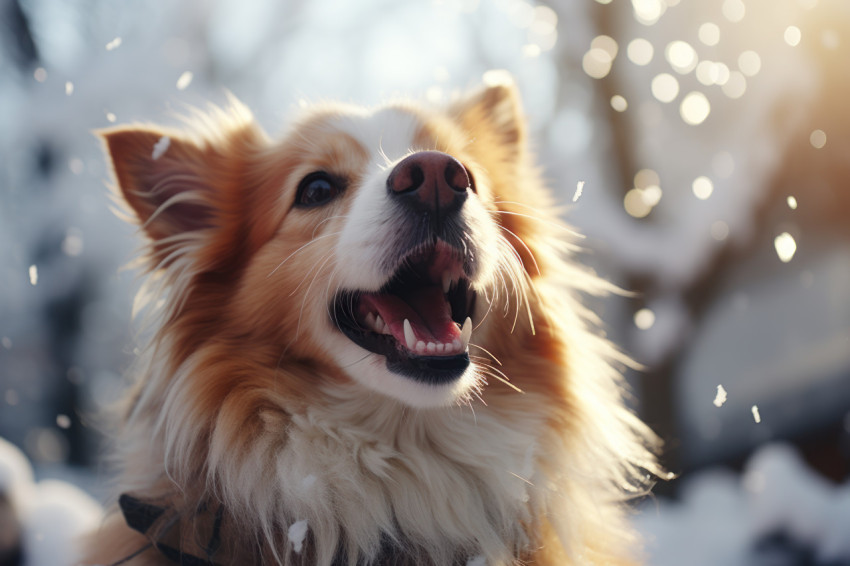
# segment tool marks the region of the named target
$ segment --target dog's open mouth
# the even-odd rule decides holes
[[[366,350],[386,357],[388,369],[416,380],[435,384],[446,383],[459,378],[469,365],[468,346],[472,331],[471,316],[475,300],[475,294],[464,271],[462,253],[441,240],[417,248],[403,259],[395,273],[378,292],[367,292],[347,290],[337,294],[332,305],[333,323],[352,341]]]

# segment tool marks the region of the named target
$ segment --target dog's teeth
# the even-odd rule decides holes
[[[420,354],[425,353],[426,349],[426,347],[425,342],[420,340],[416,344],[416,352]]]
[[[453,340],[453,341],[451,345],[453,350],[460,351],[461,351],[462,347],[461,341],[457,339]]]
[[[366,316],[364,320],[365,323],[367,327],[368,328],[373,330],[376,329],[376,319],[374,314],[370,312]]]
[[[380,315],[376,315],[375,317],[374,328],[377,332],[382,333],[385,326],[385,324],[383,320]]]
[[[439,354],[443,354],[447,345],[442,343],[438,343],[435,347],[437,353]]]
[[[467,348],[471,337],[472,329],[472,322],[470,317],[467,317],[463,324],[461,331],[461,339],[463,351]]]
[[[451,275],[448,271],[444,271],[442,275],[442,289],[444,294],[448,293],[450,289],[452,281]]]
[[[409,350],[414,350],[416,343],[415,335],[414,335],[411,324],[408,319],[404,319],[403,326],[406,345]]]
[[[426,346],[427,352],[431,354],[435,353],[437,351],[436,344],[432,342],[428,342]]]

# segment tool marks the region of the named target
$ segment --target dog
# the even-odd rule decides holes
[[[101,131],[118,195],[147,239],[143,259],[147,277],[139,297],[151,334],[131,372],[136,383],[122,404],[114,440],[118,502],[88,542],[85,564],[116,565],[499,565],[633,564],[639,560],[639,545],[628,525],[624,500],[646,491],[657,476],[657,442],[646,426],[624,406],[620,366],[629,361],[595,330],[596,317],[581,305],[579,294],[602,294],[611,289],[575,263],[576,235],[559,220],[555,203],[532,159],[519,93],[513,81],[504,76],[435,109],[402,100],[370,109],[330,102],[306,107],[279,141],[270,139],[238,100],[191,114],[182,130],[135,124]]]

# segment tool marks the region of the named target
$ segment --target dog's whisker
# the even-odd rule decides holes
[[[499,249],[503,250],[502,258],[510,258],[504,266],[508,270],[508,274],[513,282],[518,301],[517,310],[523,303],[525,306],[532,334],[536,334],[535,327],[531,310],[531,304],[528,298],[528,294],[529,288],[536,296],[536,291],[531,277],[528,273],[522,266],[522,262],[513,246],[501,236],[498,242]]]
[[[326,238],[339,235],[342,232],[335,232],[326,234],[312,239],[297,249],[288,256],[275,267],[266,277],[271,277],[275,273],[288,261],[293,257],[304,250],[311,245],[320,241]]]
[[[296,339],[300,336],[300,331],[306,302],[310,295],[310,290],[324,267],[330,260],[334,258],[333,251],[332,251],[327,254],[327,256],[319,267],[313,277],[304,294],[302,301],[295,333]],[[302,283],[298,283],[300,287],[304,280],[302,280]]]
[[[327,259],[333,256],[335,250],[328,250],[317,259],[307,271],[301,279],[296,287],[289,293],[289,297],[293,296],[299,291],[302,286],[315,270],[321,269]]]
[[[470,342],[469,346],[477,348],[485,353],[497,363],[501,366],[503,365],[498,358],[494,355],[488,350],[482,346],[481,345]]]
[[[551,215],[525,203],[515,201],[496,199],[493,203],[497,205],[503,204],[521,207],[534,213],[535,214],[527,214],[515,211],[505,210],[500,209],[495,211],[495,214],[499,214],[512,215],[529,219],[546,225],[568,233],[572,236],[579,239],[585,239],[584,235],[576,231],[565,224],[556,220],[551,219]]]
[[[491,376],[500,381],[512,389],[520,393],[524,393],[521,389],[512,383],[506,374],[494,366],[487,364],[483,364],[481,367],[483,372],[487,375]]]
[[[347,215],[336,215],[330,216],[317,223],[313,230],[311,234],[311,239],[315,238],[316,231],[325,223],[330,221],[334,219],[346,219],[350,216],[346,214]],[[332,234],[338,234],[342,232],[336,232]]]

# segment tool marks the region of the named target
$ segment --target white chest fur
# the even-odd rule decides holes
[[[432,410],[414,410],[375,395],[346,389],[335,391],[335,404],[311,409],[292,418],[284,448],[277,454],[274,473],[282,507],[289,523],[306,520],[320,554],[326,548],[335,549],[340,541],[348,550],[371,555],[378,552],[383,536],[414,544],[440,564],[449,563],[456,552],[468,552],[469,556],[483,555],[495,564],[527,542],[523,525],[528,526],[541,505],[535,451],[544,416],[528,411],[528,398],[515,409],[498,412],[481,404]]]

